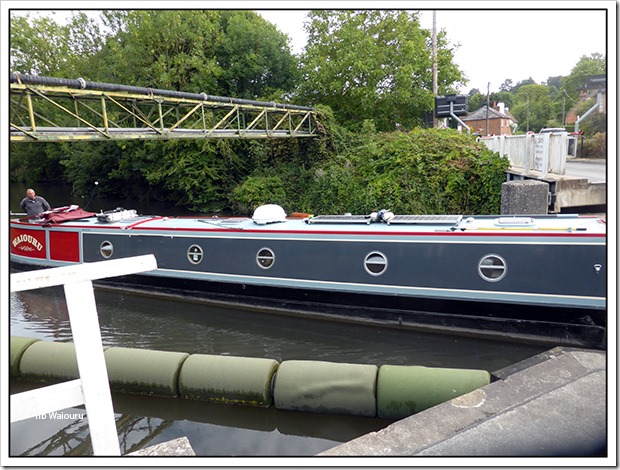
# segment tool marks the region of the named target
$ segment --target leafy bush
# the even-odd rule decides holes
[[[232,204],[243,213],[250,213],[257,207],[264,204],[278,204],[284,206],[286,205],[286,195],[282,181],[278,176],[254,176],[248,178],[234,189],[230,199]]]
[[[505,172],[509,165],[508,160],[480,145],[470,136],[450,130],[428,129],[417,129],[407,133],[399,132],[369,135],[363,144],[353,148],[315,169],[306,194],[303,210],[318,213],[341,213],[346,212],[367,213],[384,208],[403,214],[479,214],[499,212],[501,197],[501,185],[505,180]]]
[[[578,150],[578,156],[582,155],[586,158],[599,159],[606,159],[607,157],[606,132],[600,132],[595,134],[592,138],[584,139],[581,150]]]

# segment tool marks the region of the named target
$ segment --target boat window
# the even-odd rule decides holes
[[[479,275],[485,280],[489,282],[497,282],[504,278],[507,272],[507,263],[501,256],[494,254],[490,254],[485,256],[479,261],[478,270]]]
[[[386,257],[383,253],[374,251],[368,254],[364,261],[364,268],[370,275],[374,276],[378,276],[384,273],[387,268],[388,262]]]
[[[107,241],[102,242],[100,246],[100,252],[103,257],[107,259],[111,257],[113,253],[114,248],[112,243],[106,240]]]
[[[273,251],[269,248],[263,248],[258,251],[256,259],[258,266],[263,269],[269,269],[274,265],[275,261],[275,255]]]
[[[189,247],[187,254],[188,260],[193,264],[198,264],[202,261],[203,257],[203,252],[202,248],[198,245],[193,245]]]

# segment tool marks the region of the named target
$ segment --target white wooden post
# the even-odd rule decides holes
[[[120,451],[99,325],[92,280],[137,273],[157,269],[156,259],[152,254],[134,257],[11,274],[11,292],[63,285],[65,293],[80,378],[75,380],[13,395],[10,399],[11,415],[11,422],[18,421],[51,412],[82,404],[85,405],[94,455],[120,456]]]
[[[120,451],[115,422],[114,412],[109,387],[108,377],[102,344],[92,281],[88,280],[65,284],[64,288],[80,377],[82,381],[82,389],[94,455],[120,455]],[[91,426],[91,422],[97,424]]]

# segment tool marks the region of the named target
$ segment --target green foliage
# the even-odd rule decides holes
[[[342,213],[346,212],[365,213],[387,207],[397,213],[437,213],[454,214],[499,213],[501,185],[505,180],[505,172],[509,165],[507,160],[490,151],[469,136],[450,130],[429,129],[425,130],[417,129],[408,133],[397,132],[369,136],[364,144],[354,148],[314,170],[313,179],[308,189],[306,204],[303,210],[325,213]]]
[[[283,183],[280,177],[276,176],[251,176],[233,190],[231,201],[240,213],[250,213],[259,206],[265,204],[278,204],[285,207],[287,202],[286,194]]]
[[[571,71],[570,75],[564,78],[563,83],[563,87],[571,98],[576,99],[578,98],[580,90],[585,89],[587,78],[592,75],[605,74],[606,72],[606,58],[603,54],[595,53],[589,56],[582,56]]]
[[[397,124],[409,130],[419,123],[424,112],[433,108],[432,82],[432,65],[429,32],[421,28],[417,13],[386,10],[315,10],[310,12],[306,29],[308,33],[308,44],[301,58],[301,80],[298,91],[299,100],[306,103],[320,103],[330,107],[341,124],[349,129],[358,130],[364,119],[372,119],[378,131],[390,131],[396,129]],[[453,53],[446,45],[445,35],[439,34],[438,47],[439,89],[442,94],[459,85],[464,78],[452,61]]]
[[[537,132],[548,124],[547,123],[552,117],[551,101],[548,87],[541,85],[530,84],[519,87],[514,99],[514,104],[510,111],[517,120],[519,124],[519,131],[523,132],[532,131]]]
[[[222,69],[218,83],[225,96],[251,99],[259,96],[271,100],[281,99],[284,93],[292,89],[297,81],[297,62],[290,52],[286,36],[277,30],[274,25],[265,21],[261,16],[249,11],[222,11],[220,23],[223,34],[221,46],[217,52],[218,65]]]
[[[599,132],[590,138],[584,139],[580,149],[578,146],[578,156],[580,157],[596,159],[607,159],[607,138],[606,133]]]
[[[107,196],[132,197],[143,192],[136,177],[137,172],[130,176],[125,174],[121,177],[115,173],[124,160],[123,143],[117,142],[94,142],[82,143],[75,143],[63,144],[63,153],[59,163],[64,166],[64,173],[68,181],[72,183],[74,195],[88,195],[94,186],[96,180],[99,184],[98,188],[100,196]]]
[[[62,144],[18,143],[20,144],[12,143],[9,147],[9,181],[14,182],[25,182],[29,183],[42,182],[64,182],[63,168],[59,163],[59,159],[63,154],[63,150],[66,144]]]
[[[153,145],[151,149],[142,149],[138,153],[140,174],[151,185],[163,188],[166,193],[166,199],[176,201],[178,205],[202,212],[218,212],[227,208],[229,193],[236,183],[237,179],[247,171],[245,159],[241,157],[245,152],[241,148],[245,143],[222,140],[180,141],[173,140],[157,146]]]

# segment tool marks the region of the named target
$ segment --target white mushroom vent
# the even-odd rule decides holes
[[[252,219],[256,224],[262,225],[279,222],[284,222],[286,219],[286,214],[282,207],[278,205],[274,204],[266,204],[258,207],[254,212]]]

